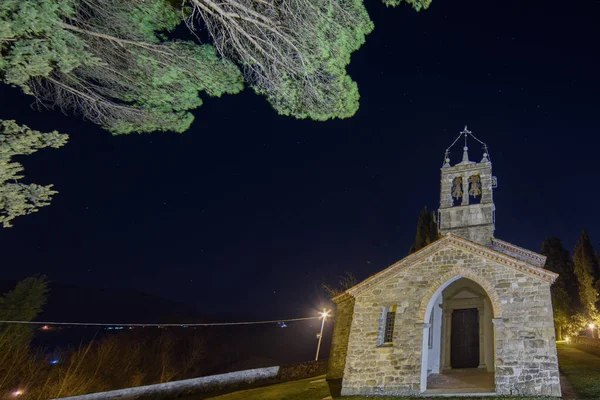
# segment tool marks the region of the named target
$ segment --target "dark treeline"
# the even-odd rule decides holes
[[[437,220],[434,212],[429,212],[426,206],[425,206],[419,215],[414,243],[409,250],[409,255],[423,248],[433,242],[441,238],[441,236],[438,230]]]
[[[600,304],[599,300],[600,278],[600,257],[593,247],[587,231],[583,229],[580,237],[573,251],[572,257],[559,238],[551,236],[542,243],[541,253],[547,257],[546,268],[560,275],[551,288],[555,324],[558,338],[560,340],[569,335],[577,335],[586,330],[596,338],[594,331],[588,327],[593,324],[597,327],[600,323]]]

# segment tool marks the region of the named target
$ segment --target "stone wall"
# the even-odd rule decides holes
[[[335,380],[342,379],[344,373],[350,329],[353,318],[355,299],[345,294],[336,299],[336,305],[333,335],[331,343],[327,375],[327,380]]]
[[[570,338],[570,343],[576,345],[586,345],[594,347],[600,347],[600,339],[587,337],[583,336],[576,336]]]
[[[324,359],[316,361],[314,360],[305,362],[281,366],[276,378],[277,382],[283,382],[308,378],[326,374],[328,369],[328,360]]]
[[[452,209],[440,210],[440,221],[442,221],[440,228],[440,233],[452,233],[456,235],[467,239],[474,242],[486,245],[490,243],[495,229],[493,222],[492,224],[494,208],[493,204],[475,205],[457,207]],[[461,217],[471,221],[474,225],[462,226]],[[474,224],[480,220],[486,220],[477,226]]]
[[[397,273],[381,281],[356,295],[344,373],[342,395],[418,395],[421,391],[421,372],[423,333],[428,302],[439,289],[460,277],[473,280],[485,290],[490,299],[494,315],[495,344],[496,392],[501,395],[560,396],[559,376],[555,342],[555,336],[549,283],[535,276],[489,259],[449,242],[434,253],[421,252],[423,260],[399,269]],[[397,306],[392,347],[376,347],[376,341],[380,316],[382,308],[393,304]]]

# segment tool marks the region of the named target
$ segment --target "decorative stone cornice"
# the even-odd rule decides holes
[[[456,246],[464,249],[474,254],[480,255],[489,260],[495,261],[512,268],[534,276],[550,283],[552,283],[557,279],[559,275],[555,273],[528,262],[522,260],[512,256],[505,254],[501,252],[459,237],[453,234],[448,234],[448,236],[452,236],[453,240],[450,242]],[[510,244],[506,242],[502,242],[508,245]],[[536,253],[530,252],[532,254]]]
[[[335,297],[333,301],[337,303],[341,301],[344,295],[348,295],[354,297],[392,276],[404,269],[432,255],[443,248],[449,246],[457,248],[482,257],[485,259],[496,262],[508,267],[527,274],[551,284],[556,280],[558,274],[551,272],[540,267],[495,250],[450,233],[448,233],[442,238],[397,262],[346,291],[342,294]],[[530,252],[532,255],[537,253]]]
[[[508,252],[524,258],[532,264],[538,267],[544,267],[547,257],[542,255],[520,247],[510,243],[494,238],[492,238],[492,246],[497,247]]]
[[[337,305],[344,303],[354,298],[350,295],[346,291],[332,298],[332,301]]]

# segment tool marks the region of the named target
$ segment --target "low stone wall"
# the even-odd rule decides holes
[[[575,337],[571,337],[570,339],[570,343],[575,344],[586,345],[596,347],[600,347],[600,339],[581,336],[577,336]]]
[[[178,381],[137,387],[63,398],[61,400],[131,400],[142,399],[153,400],[170,399],[203,393],[207,394],[224,393],[255,387],[308,378],[327,374],[328,359],[311,361],[288,365],[253,369]]]
[[[281,366],[277,378],[277,382],[282,382],[303,379],[323,375],[327,373],[328,360],[326,358],[325,360],[311,361],[291,365]]]
[[[106,400],[117,399],[122,400],[147,399],[157,400],[164,399],[171,399],[193,394],[218,392],[236,387],[254,385],[262,383],[268,383],[277,379],[281,368],[277,366],[275,367],[254,369],[223,374],[152,385],[110,391],[77,396],[67,397],[61,399],[76,400]]]

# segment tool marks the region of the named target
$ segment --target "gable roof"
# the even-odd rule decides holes
[[[468,240],[451,233],[448,233],[442,238],[430,244],[416,252],[393,264],[387,268],[377,273],[332,299],[336,303],[349,295],[353,297],[370,288],[401,270],[406,268],[418,262],[448,245],[452,245],[483,257],[532,276],[536,278],[549,283],[553,283],[559,275],[546,269],[539,264],[541,261],[540,256],[545,263],[545,257],[513,245],[507,242],[501,241],[494,239],[492,245],[496,243],[497,248],[501,248],[506,251],[501,251],[491,246],[485,246]],[[522,251],[530,254],[525,254],[520,257],[516,256]]]

